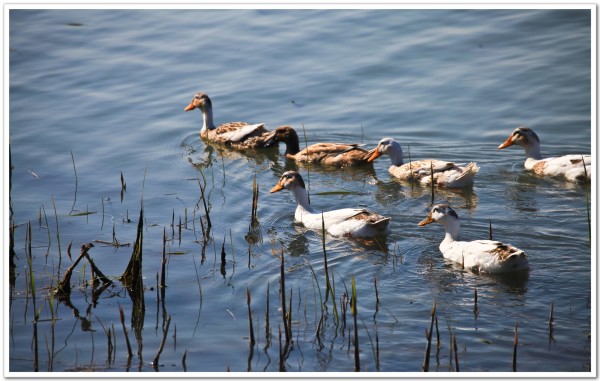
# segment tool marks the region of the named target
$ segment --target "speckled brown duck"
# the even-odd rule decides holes
[[[268,132],[263,123],[255,124],[250,124],[246,122],[233,122],[221,124],[218,127],[213,124],[213,112],[212,101],[206,93],[198,92],[187,107],[183,111],[190,111],[196,109],[201,110],[203,117],[203,124],[200,133],[201,138],[211,142],[215,142],[225,144],[237,149],[261,148],[265,147],[270,136],[265,136]]]
[[[372,151],[368,151],[360,147],[360,144],[333,143],[327,142],[313,144],[301,150],[297,133],[292,127],[286,126],[281,126],[273,131],[269,145],[273,145],[282,142],[286,145],[285,157],[300,162],[308,162],[341,167],[364,165],[369,165],[368,160]]]

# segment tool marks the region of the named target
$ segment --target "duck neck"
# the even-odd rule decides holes
[[[460,222],[458,219],[452,218],[445,218],[444,220],[440,221],[444,227],[446,233],[445,237],[444,242],[448,242],[455,241],[458,237],[460,229]]]
[[[528,145],[523,147],[525,151],[526,158],[528,159],[541,160],[542,158],[540,146],[539,144],[531,144],[533,145]]]
[[[300,150],[299,143],[299,139],[297,134],[295,131],[291,131],[284,141],[285,145],[286,143],[286,148],[285,155],[293,155],[297,154]]]
[[[391,164],[394,166],[399,166],[403,164],[404,164],[403,159],[403,154],[402,150],[399,145],[391,148],[394,148],[392,149],[387,152],[391,159]]]
[[[212,130],[216,128],[213,122],[213,115],[212,108],[210,107],[205,106],[202,110],[203,118],[203,125],[201,131]]]
[[[310,213],[315,213],[315,212],[310,205],[308,194],[305,188],[299,186],[291,189],[292,192],[296,200],[298,207]]]

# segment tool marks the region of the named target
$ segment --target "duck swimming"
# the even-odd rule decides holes
[[[295,220],[303,224],[306,228],[321,231],[323,221],[327,232],[334,236],[369,237],[373,237],[386,231],[391,218],[382,216],[363,209],[346,208],[323,212],[317,211],[311,207],[306,190],[304,182],[300,174],[294,171],[286,171],[280,178],[277,184],[270,191],[270,193],[278,192],[284,189],[290,190],[296,199],[297,205],[295,213]]]
[[[223,143],[231,146],[236,149],[259,148],[265,147],[268,139],[264,134],[268,132],[264,126],[264,123],[255,124],[251,124],[244,122],[237,122],[225,123],[216,127],[213,122],[213,115],[212,102],[208,95],[202,92],[198,92],[187,107],[183,111],[190,111],[198,108],[202,113],[203,117],[203,125],[200,131],[201,138],[213,142]]]
[[[276,144],[283,141],[286,145],[285,157],[300,162],[320,163],[326,165],[331,165],[339,167],[366,165],[372,152],[361,148],[359,144],[331,143],[318,143],[311,145],[304,149],[300,150],[299,139],[297,133],[292,127],[286,126],[282,126],[274,130],[270,139],[268,145]]]
[[[543,159],[541,153],[541,146],[539,137],[532,129],[525,127],[518,127],[512,133],[505,142],[498,146],[499,150],[516,144],[524,149],[526,158],[524,165],[525,169],[529,170],[533,170],[536,174],[544,176],[561,176],[572,182],[587,181],[591,180],[592,164],[591,155],[582,155],[574,154],[557,157],[552,157]]]
[[[454,210],[448,205],[444,204],[438,204],[433,206],[431,210],[425,218],[419,222],[418,226],[424,226],[437,221],[445,227],[445,237],[439,247],[444,257],[458,263],[463,263],[464,267],[480,273],[504,273],[529,269],[528,257],[523,251],[509,244],[505,244],[497,241],[489,240],[461,241],[457,240],[460,228],[460,224],[458,216]]]
[[[402,180],[414,180],[418,181],[422,184],[426,185],[431,183],[431,171],[433,166],[433,181],[439,187],[443,187],[456,188],[469,186],[473,184],[474,178],[479,169],[476,163],[472,162],[463,167],[458,166],[452,162],[431,159],[414,161],[404,164],[403,159],[403,153],[400,144],[391,138],[386,137],[379,142],[377,147],[373,151],[367,162],[371,162],[383,155],[390,155],[392,165],[389,168],[390,175]]]

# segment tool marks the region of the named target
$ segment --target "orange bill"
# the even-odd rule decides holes
[[[273,193],[283,190],[284,188],[279,181],[270,191],[270,193]]]
[[[382,155],[379,151],[378,149],[375,149],[373,153],[367,160],[368,163],[370,163]]]
[[[423,219],[423,220],[418,223],[418,226],[424,226],[431,223],[435,222],[431,217],[429,214],[428,216]]]
[[[191,103],[183,110],[186,111],[190,111],[196,108],[196,106],[192,103]]]
[[[498,149],[502,149],[510,146],[514,144],[514,142],[512,140],[512,134],[506,141],[496,148]]]

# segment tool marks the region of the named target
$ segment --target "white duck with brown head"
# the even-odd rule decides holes
[[[368,211],[364,209],[346,208],[323,212],[317,211],[310,205],[304,182],[300,174],[294,171],[287,171],[280,178],[277,184],[271,189],[270,193],[277,192],[287,188],[294,196],[297,203],[297,207],[295,213],[295,220],[301,223],[307,228],[314,230],[321,231],[323,222],[328,233],[334,236],[369,237],[375,236],[386,231],[391,218],[382,216]]]
[[[482,273],[502,273],[525,270],[529,268],[528,256],[521,250],[509,244],[505,244],[499,241],[489,240],[459,241],[458,237],[460,229],[460,224],[458,216],[454,210],[448,205],[444,204],[438,204],[433,206],[428,214],[418,225],[423,226],[435,222],[442,224],[445,230],[445,237],[439,247],[444,257],[458,263],[462,263],[464,267]]]
[[[546,158],[542,158],[541,151],[541,145],[539,137],[532,129],[525,127],[517,127],[511,134],[497,149],[503,149],[513,145],[521,146],[524,149],[526,158],[524,165],[525,169],[533,171],[538,175],[547,176],[561,176],[572,182],[576,182],[590,180],[592,175],[592,160],[590,155],[583,155],[575,154]]]

